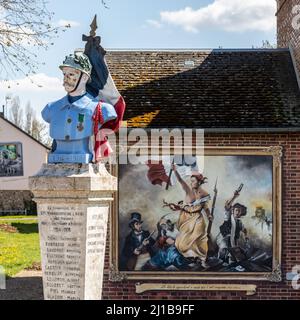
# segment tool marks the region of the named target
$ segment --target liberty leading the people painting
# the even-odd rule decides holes
[[[150,159],[146,163],[137,165],[119,165],[119,195],[117,245],[118,271],[136,274],[163,273],[192,273],[207,274],[211,273],[260,274],[272,273],[275,267],[274,251],[278,259],[278,253],[274,248],[278,243],[277,234],[278,226],[274,228],[278,215],[279,206],[273,194],[279,190],[275,183],[277,179],[273,156],[269,154],[240,154],[236,153],[230,154],[205,155],[203,170],[198,168],[199,157],[190,157],[188,163],[179,155],[160,161]]]

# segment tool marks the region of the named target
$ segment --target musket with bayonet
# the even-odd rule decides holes
[[[149,241],[153,235],[154,235],[156,231],[153,231],[148,237],[144,239],[142,244],[137,248],[135,248],[139,251],[140,251],[145,247],[144,243],[145,241]]]
[[[217,186],[218,182],[218,178],[217,177],[214,189],[214,195],[211,211],[211,215],[213,219],[214,215],[214,214],[216,203],[218,191]],[[207,231],[207,235],[210,236],[211,232],[212,224],[213,223],[212,218],[209,222]]]

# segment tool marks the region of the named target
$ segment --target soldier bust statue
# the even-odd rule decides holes
[[[117,119],[117,114],[113,105],[106,102],[101,102],[86,91],[86,87],[91,78],[92,65],[87,55],[80,51],[76,51],[68,56],[60,67],[64,76],[64,81],[63,85],[68,95],[59,100],[48,104],[42,111],[42,117],[46,122],[50,124],[50,136],[55,141],[53,149],[48,158],[48,163],[89,163],[93,161],[93,146],[94,124],[93,117],[98,105],[100,106],[101,118],[99,125],[99,129],[107,122]]]

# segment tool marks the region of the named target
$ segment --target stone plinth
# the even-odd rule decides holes
[[[117,179],[109,174],[106,170],[104,164],[95,165],[89,164],[49,164],[44,166],[36,176],[30,178],[30,187],[33,193],[38,207],[39,227],[42,261],[44,296],[46,300],[101,300],[108,217],[110,204],[113,200],[113,194],[117,189]]]

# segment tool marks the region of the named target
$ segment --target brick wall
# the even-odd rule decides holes
[[[283,168],[283,181],[282,190],[283,194],[282,229],[283,229],[282,236],[282,268],[284,281],[282,283],[258,282],[253,281],[247,282],[237,281],[233,283],[248,284],[256,284],[258,287],[256,296],[246,297],[244,293],[240,293],[232,292],[228,293],[216,292],[169,292],[165,291],[159,292],[150,292],[139,295],[135,294],[135,285],[138,281],[127,281],[120,283],[113,283],[108,280],[109,258],[109,234],[106,255],[106,261],[105,265],[106,272],[104,284],[103,295],[104,299],[128,300],[133,299],[155,299],[159,300],[186,299],[222,299],[226,300],[253,299],[292,299],[296,300],[300,299],[300,290],[296,291],[292,288],[291,282],[285,280],[286,273],[291,271],[295,265],[300,265],[300,135],[295,133],[285,134],[211,134],[206,136],[206,144],[212,146],[273,146],[280,145],[284,147]],[[217,281],[193,281],[193,283],[220,283]],[[222,281],[221,283],[232,283],[234,282]],[[188,281],[178,281],[185,284]],[[156,281],[148,281],[152,283]],[[139,281],[145,283],[146,281]]]
[[[300,5],[300,0],[278,0],[277,24],[277,29],[278,47],[289,47],[290,44],[293,47],[297,64],[299,74],[300,72],[300,28],[294,29],[292,25],[292,22],[296,15],[292,13],[292,9],[297,5]],[[300,25],[300,21],[298,19],[298,25]],[[300,11],[298,11],[299,16]]]

